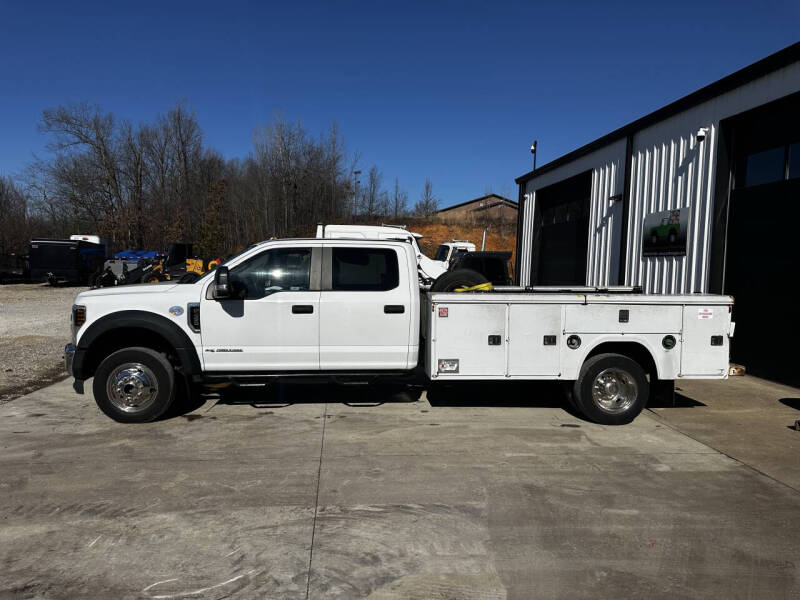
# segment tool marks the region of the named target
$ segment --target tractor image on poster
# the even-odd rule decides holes
[[[651,213],[645,216],[642,232],[642,256],[675,255],[685,255],[686,249],[689,214],[689,209],[685,207],[670,209]]]
[[[662,218],[660,225],[652,227],[650,232],[651,240],[651,244],[655,245],[659,243],[665,243],[674,244],[676,241],[680,232],[680,211],[675,211],[668,217]]]

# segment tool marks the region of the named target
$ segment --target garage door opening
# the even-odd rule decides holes
[[[725,124],[734,137],[734,184],[730,196],[728,212],[724,292],[735,297],[733,317],[737,324],[731,348],[731,361],[745,365],[749,373],[794,385],[800,384],[793,342],[800,337],[800,318],[794,308],[796,297],[794,280],[800,267],[800,253],[797,246],[798,226],[800,222],[800,122],[795,118],[800,95],[796,94],[740,116]]]
[[[592,171],[591,170],[536,191],[534,218],[531,281],[533,285],[585,285],[586,279]]]

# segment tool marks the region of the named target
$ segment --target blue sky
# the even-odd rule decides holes
[[[799,40],[800,1],[583,3],[485,2],[212,2],[11,2],[0,0],[0,174],[17,175],[36,153],[44,156],[46,139],[36,131],[42,109],[86,100],[133,122],[149,121],[182,99],[196,112],[207,142],[229,158],[249,153],[253,129],[279,113],[317,133],[336,121],[350,150],[358,152],[362,169],[376,163],[383,172],[387,188],[396,175],[414,203],[429,176],[443,205],[461,202],[491,190],[517,199],[514,179],[531,168],[530,141],[538,138],[540,165],[708,83]]]

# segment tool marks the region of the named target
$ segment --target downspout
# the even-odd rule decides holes
[[[632,159],[633,134],[628,134],[626,138],[625,168],[624,177],[622,217],[621,228],[620,253],[619,262],[618,285],[628,285],[626,279],[626,275],[628,236],[628,225],[631,197]]]

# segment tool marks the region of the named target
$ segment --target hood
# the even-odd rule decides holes
[[[80,297],[96,297],[105,296],[128,295],[148,294],[168,292],[178,286],[177,282],[167,281],[150,284],[137,284],[100,288],[84,291],[79,294]]]

